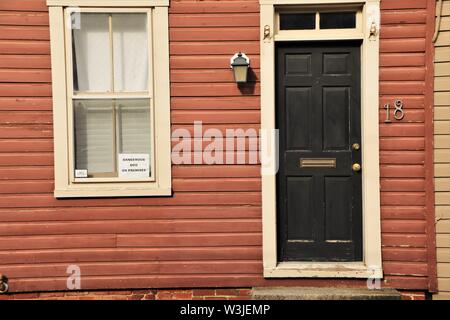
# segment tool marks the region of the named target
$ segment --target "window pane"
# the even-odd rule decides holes
[[[124,13],[122,14],[112,14],[114,53],[114,88],[116,92],[125,91],[133,92],[140,91],[148,91],[148,46],[147,23],[147,15],[144,13]]]
[[[356,12],[331,12],[329,13],[320,13],[320,29],[327,29],[348,28],[356,28]]]
[[[144,175],[135,176],[125,175],[124,178],[142,178],[150,176],[150,158],[152,134],[150,112],[150,101],[146,99],[118,99],[114,100],[74,100],[75,153],[75,170],[87,170],[88,177],[117,177],[121,156],[126,155],[130,158],[142,157],[146,159],[144,163],[145,169]]]
[[[111,63],[109,25],[109,15],[96,13],[80,13],[80,23],[79,28],[73,28],[73,69],[74,91],[99,92],[106,92],[111,91]]]
[[[138,99],[134,100],[121,100],[117,102],[118,120],[118,129],[120,134],[119,143],[119,153],[135,154],[150,154],[151,144],[151,125],[149,101],[145,99]]]
[[[88,170],[88,176],[99,174],[108,174],[112,175],[115,170],[114,157],[114,123],[113,100],[79,100],[74,102],[74,116],[75,138],[75,169],[82,170]]]
[[[280,30],[292,30],[299,29],[297,30],[306,29],[315,29],[315,13],[296,13],[292,14],[290,13],[288,14],[280,14]]]

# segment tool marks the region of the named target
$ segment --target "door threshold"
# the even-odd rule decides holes
[[[255,300],[401,300],[401,295],[396,289],[378,289],[356,288],[316,287],[257,287],[252,289],[252,299]]]
[[[264,268],[264,277],[269,278],[300,278],[304,277],[333,278],[366,278],[379,279],[383,277],[382,270],[377,267],[368,266],[362,262],[283,262],[279,262],[275,268]]]

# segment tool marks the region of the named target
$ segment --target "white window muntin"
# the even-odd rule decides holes
[[[155,142],[155,127],[154,123],[155,115],[154,109],[153,80],[153,66],[152,9],[144,8],[85,8],[69,7],[64,10],[66,57],[66,70],[68,133],[69,169],[69,175],[71,183],[122,182],[136,182],[155,181]],[[74,135],[75,135],[73,102],[77,100],[88,100],[126,99],[145,99],[149,101],[150,113],[151,144],[150,149],[150,177],[143,179],[122,179],[118,177],[102,177],[76,178],[74,174],[75,170],[75,146]],[[100,14],[129,13],[145,13],[147,17],[148,69],[147,90],[142,92],[75,92],[73,82],[72,29],[72,22],[71,15],[77,13],[96,13]]]

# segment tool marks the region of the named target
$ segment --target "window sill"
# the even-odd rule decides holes
[[[370,267],[361,262],[331,263],[292,262],[284,262],[276,264],[278,265],[274,268],[264,268],[264,278],[343,278],[383,278],[382,268],[378,267]]]
[[[172,196],[172,188],[126,188],[116,187],[118,188],[111,187],[109,188],[99,187],[95,189],[94,188],[90,188],[68,187],[70,188],[54,190],[54,196],[57,198],[74,198],[97,197],[135,197],[168,196]]]

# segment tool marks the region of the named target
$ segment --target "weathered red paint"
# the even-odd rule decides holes
[[[0,271],[10,277],[11,291],[66,290],[66,272],[60,265],[77,263],[86,271],[82,286],[87,289],[106,289],[152,287],[246,287],[266,285],[345,286],[365,287],[365,280],[337,279],[264,280],[262,276],[261,203],[260,169],[258,165],[173,165],[174,198],[77,199],[57,200],[53,198],[53,146],[51,89],[47,7],[44,0],[2,0],[0,6]],[[434,291],[436,287],[433,198],[432,47],[430,39],[434,22],[434,0],[382,0],[382,22],[380,48],[380,143],[383,265],[385,273],[384,285],[414,291]],[[260,121],[259,46],[259,4],[257,0],[225,1],[203,1],[181,0],[172,2],[170,10],[171,100],[173,129],[186,128],[193,134],[192,121],[203,120],[204,129],[214,127],[223,131],[229,128],[258,129]],[[250,56],[254,73],[248,86],[242,92],[235,87],[229,65],[229,57],[240,49]],[[384,125],[385,111],[382,105],[403,99],[406,113],[404,121]]]

